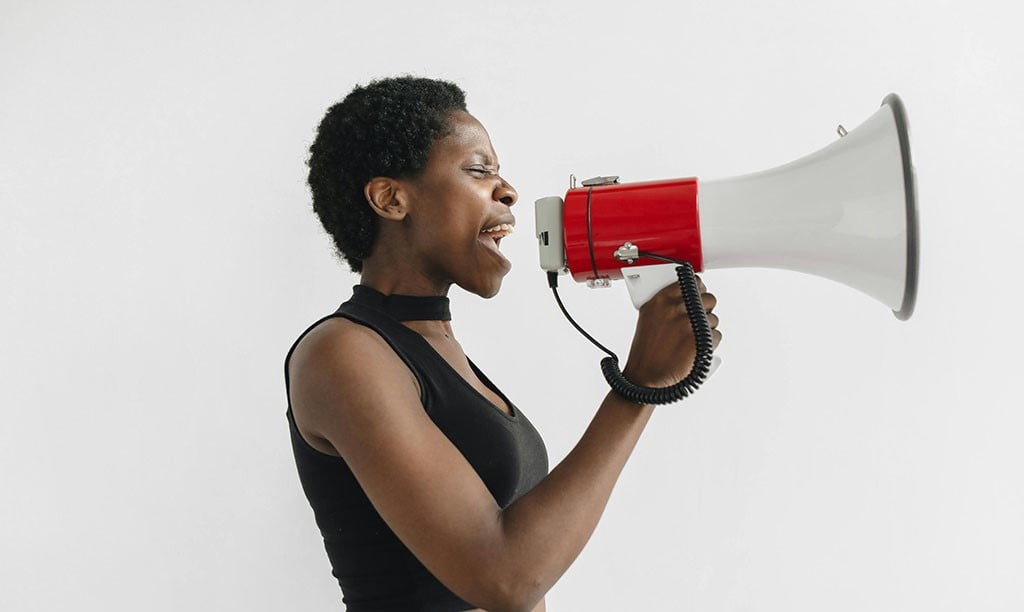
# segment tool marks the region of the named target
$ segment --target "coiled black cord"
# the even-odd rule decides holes
[[[599,343],[575,322],[564,307],[557,290],[557,273],[548,272],[549,285],[561,310],[568,320],[579,332],[607,355],[601,362],[602,372],[611,389],[621,396],[635,403],[661,405],[675,402],[690,396],[705,380],[712,362],[713,338],[691,263],[640,251],[639,256],[652,258],[679,264],[676,268],[678,282],[694,335],[696,347],[696,356],[690,372],[684,379],[672,385],[660,388],[637,385],[625,378],[620,369],[617,355]]]

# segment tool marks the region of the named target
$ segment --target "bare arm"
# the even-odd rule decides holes
[[[340,321],[329,333],[309,335],[310,345],[293,357],[292,400],[294,411],[317,435],[327,440],[343,456],[377,510],[400,539],[440,581],[465,600],[488,610],[530,610],[573,562],[592,533],[622,469],[652,413],[652,407],[634,405],[613,394],[607,396],[578,444],[536,488],[502,511],[471,466],[423,411],[415,381],[404,364],[378,335],[358,325]],[[686,316],[672,294],[660,295],[642,313],[626,373],[639,383],[661,384],[664,377],[683,377],[677,365],[692,339],[679,319]]]

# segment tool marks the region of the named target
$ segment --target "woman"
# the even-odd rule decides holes
[[[326,113],[311,149],[309,181],[316,211],[341,255],[362,278],[349,301],[302,333],[285,360],[293,448],[301,479],[349,610],[545,610],[543,597],[573,561],[594,530],[616,480],[653,411],[609,392],[577,446],[549,473],[543,442],[528,420],[467,358],[453,334],[446,294],[452,284],[488,299],[496,294],[511,264],[499,251],[501,239],[512,231],[517,192],[499,173],[498,158],[482,125],[466,111],[463,91],[450,82],[406,77],[379,80],[356,89]],[[673,383],[688,374],[696,349],[678,289],[669,287],[641,309],[625,374],[632,381],[652,387]],[[704,309],[710,313],[716,299],[704,292]]]

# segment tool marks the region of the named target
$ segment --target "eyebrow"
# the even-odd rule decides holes
[[[479,149],[472,151],[471,155],[478,155],[483,158],[485,164],[491,165],[495,165],[496,170],[500,171],[500,164],[495,163],[495,161],[490,155],[490,154],[483,150]]]

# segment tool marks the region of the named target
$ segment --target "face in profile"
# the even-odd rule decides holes
[[[435,142],[431,149],[427,164],[420,176],[402,181],[407,195],[406,224],[406,236],[414,253],[423,258],[424,272],[431,278],[458,285],[483,297],[491,297],[499,291],[503,277],[511,270],[511,263],[500,251],[501,240],[511,232],[516,220],[509,209],[517,200],[517,191],[499,175],[498,159],[486,131],[480,122],[463,110],[451,113],[449,122],[450,132]]]

